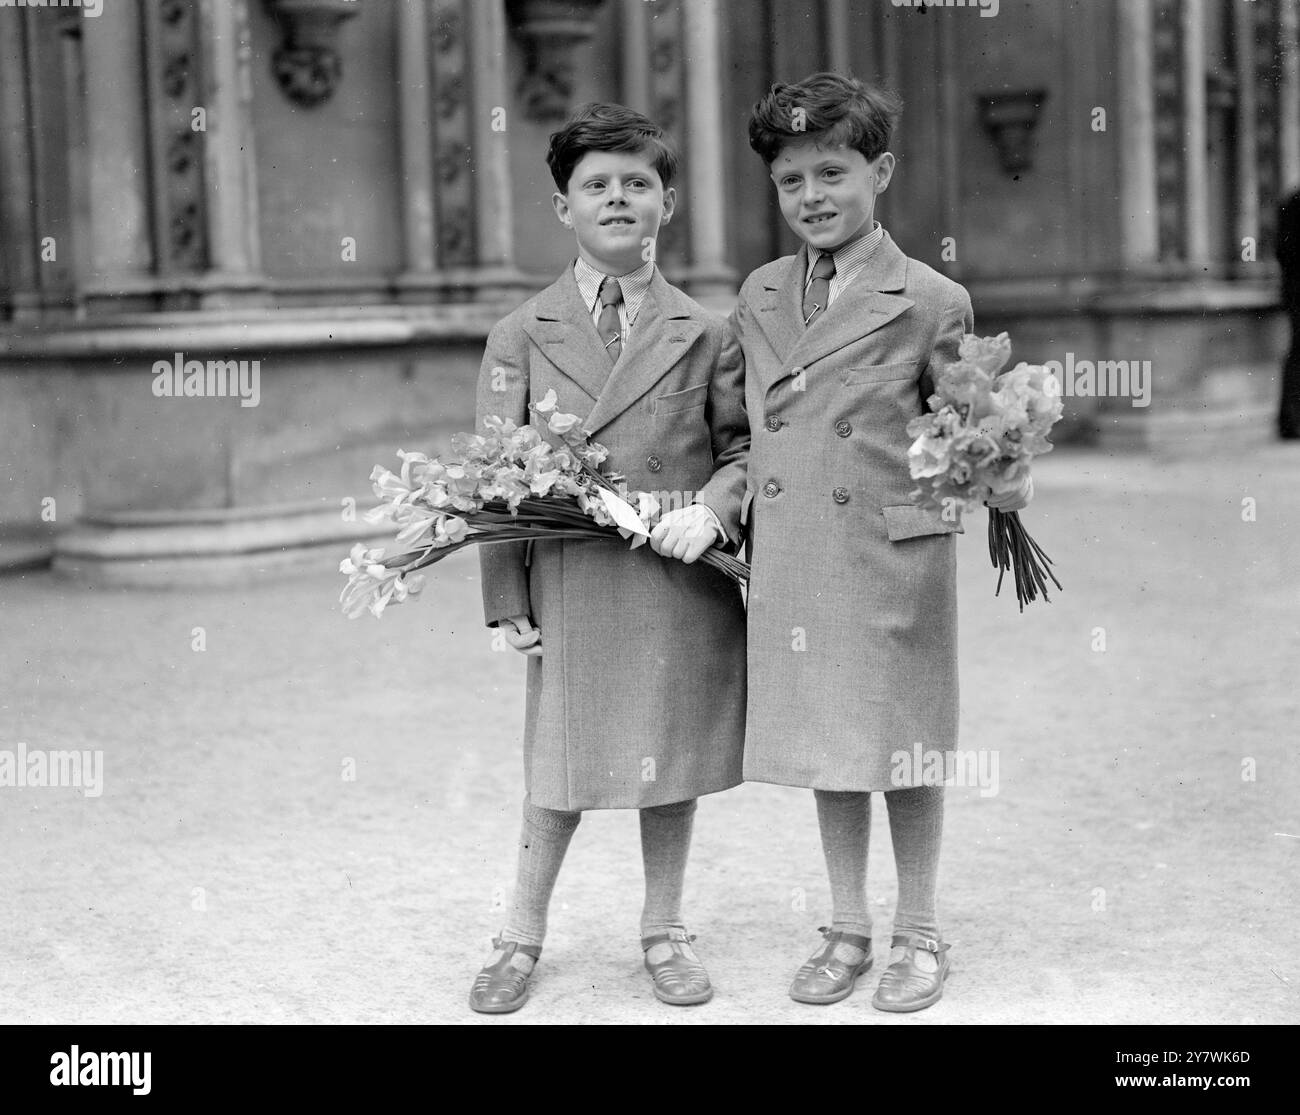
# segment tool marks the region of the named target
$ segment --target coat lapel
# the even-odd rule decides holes
[[[669,285],[656,268],[649,289],[629,334],[628,341],[617,364],[607,378],[583,427],[590,434],[594,434],[625,411],[655,385],[690,350],[703,331],[703,324],[696,316],[691,302]]]
[[[794,367],[806,367],[879,329],[914,305],[913,300],[887,292],[905,289],[907,258],[887,234],[863,269],[827,310],[808,327],[803,328],[801,316],[802,282],[807,266],[807,248],[801,249],[778,294],[790,313],[792,309],[797,323],[797,333],[765,387],[770,386],[789,375]]]
[[[534,320],[524,323],[524,329],[535,342],[543,354],[567,376],[581,386],[594,402],[600,395],[610,374],[610,359],[602,347],[588,308],[584,305],[571,265],[558,280],[538,295],[534,307]]]
[[[767,386],[788,373],[788,356],[801,339],[804,329],[802,318],[802,304],[803,282],[807,267],[807,249],[802,245],[791,261],[775,280],[765,282],[760,296],[751,306],[755,318],[777,357],[779,366],[771,369]]]

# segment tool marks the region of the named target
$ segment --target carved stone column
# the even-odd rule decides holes
[[[1205,17],[1203,0],[1182,0],[1183,131],[1185,145],[1184,210],[1186,257],[1189,267],[1199,273],[1210,260],[1210,245],[1207,156],[1206,151],[1207,130]]]
[[[86,262],[80,293],[90,317],[105,312],[145,312],[153,307],[152,240],[149,213],[149,167],[140,83],[142,41],[139,4],[106,9],[104,18],[83,19],[80,30],[83,46],[84,92],[80,99],[86,123],[80,137],[67,136],[67,144],[81,143],[87,181],[85,205],[88,213],[81,256]]]
[[[723,162],[724,139],[722,116],[724,96],[721,74],[720,14],[718,0],[693,0],[684,7],[685,77],[686,200],[690,211],[690,265],[683,275],[687,291],[699,299],[729,299],[736,291],[736,275],[726,261],[726,186]]]
[[[206,134],[191,128],[192,108],[202,102],[202,88],[198,67],[202,52],[200,38],[201,23],[197,10],[181,0],[146,0],[144,8],[146,104],[149,141],[154,269],[164,293],[163,305],[172,308],[193,308],[198,277],[207,270],[209,257],[203,148]]]
[[[513,263],[512,203],[508,156],[510,101],[505,80],[505,22],[501,0],[428,0],[428,50],[436,259],[443,296],[451,300],[480,300],[523,292],[529,285]]]
[[[1280,190],[1283,196],[1300,187],[1300,0],[1281,0],[1279,20],[1281,59],[1278,123],[1280,138],[1279,161]]]
[[[851,18],[848,0],[823,0],[827,63],[830,70],[846,74],[852,72],[852,63],[850,50],[851,38],[850,34]]]
[[[22,47],[7,33],[4,44],[21,59],[15,71],[5,64],[0,81],[19,103],[6,106],[5,115],[24,126],[24,134],[15,137],[9,153],[20,161],[11,173],[25,177],[29,186],[19,185],[17,198],[27,197],[28,217],[13,216],[20,235],[30,234],[28,263],[35,287],[19,300],[20,306],[45,316],[74,316],[82,312],[77,281],[84,265],[85,231],[88,222],[83,92],[81,13],[74,8],[3,11]]]
[[[163,307],[189,309],[261,301],[260,261],[257,240],[257,209],[252,140],[250,58],[246,0],[202,0],[197,6],[180,0],[144,0],[144,62],[150,154],[154,266]]]
[[[209,237],[209,266],[205,305],[228,305],[261,300],[264,283],[262,279],[252,101],[252,51],[246,0],[200,0],[201,35],[205,64],[205,101],[208,108],[204,174]]]
[[[14,8],[0,8],[0,250],[0,320],[9,317],[16,321],[28,320],[38,315],[40,302],[36,269],[38,256],[32,173],[32,155],[28,140],[30,125],[25,76],[27,71],[25,40],[22,24],[25,12]]]
[[[1121,210],[1120,215],[1121,250],[1124,263],[1130,269],[1148,267],[1159,257],[1158,195],[1157,191],[1155,89],[1153,83],[1153,26],[1151,0],[1130,0],[1117,8],[1119,41],[1118,96],[1122,112],[1111,114],[1119,117]]]
[[[435,215],[435,238],[437,261],[443,272],[455,272],[470,289],[477,247],[476,240],[477,226],[473,216],[474,185],[471,140],[472,125],[466,35],[465,9],[461,0],[429,0],[429,53],[432,126]],[[453,275],[444,275],[449,284],[455,281]]]
[[[466,11],[468,26],[468,58],[472,90],[472,113],[469,134],[474,154],[474,184],[477,248],[475,284],[480,298],[509,297],[527,290],[529,285],[515,262],[513,194],[509,154],[512,103],[507,72],[507,28],[503,0],[472,0]]]
[[[423,0],[405,0],[400,4],[398,30],[398,102],[400,115],[403,222],[404,271],[397,281],[399,301],[426,302],[440,287],[435,251],[435,211],[431,135],[428,9]]]
[[[630,49],[640,49],[642,61],[633,64],[629,74],[637,84],[629,87],[630,100],[665,130],[679,151],[689,160],[684,131],[685,72],[682,63],[685,53],[685,31],[680,0],[655,0],[655,4],[630,4],[624,8],[623,44]],[[689,289],[692,281],[692,259],[690,251],[694,221],[692,188],[688,161],[688,185],[679,184],[680,209],[667,224],[659,228],[659,241],[655,245],[655,258],[663,272]]]
[[[1246,5],[1253,18],[1252,53],[1255,67],[1242,75],[1242,81],[1253,83],[1255,104],[1255,147],[1253,171],[1257,187],[1259,233],[1261,254],[1273,252],[1277,212],[1283,196],[1279,160],[1279,127],[1283,115],[1278,78],[1279,60],[1283,48],[1280,42],[1276,0],[1262,0]]]
[[[1256,160],[1257,129],[1253,14],[1249,5],[1235,5],[1232,11],[1236,72],[1238,76],[1236,114],[1236,141],[1235,146],[1237,185],[1235,202],[1237,222],[1235,232],[1238,243],[1248,237],[1258,242],[1260,237],[1259,183]]]
[[[622,102],[637,111],[648,114],[650,110],[650,58],[647,4],[642,0],[623,0],[620,12],[620,47],[622,54]]]
[[[1153,82],[1155,93],[1157,221],[1159,256],[1162,264],[1175,265],[1187,257],[1184,182],[1188,172],[1186,161],[1184,121],[1183,23],[1178,0],[1156,0],[1153,33]]]

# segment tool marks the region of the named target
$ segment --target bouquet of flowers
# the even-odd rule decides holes
[[[958,506],[969,512],[990,496],[1017,490],[1028,472],[1031,459],[1054,448],[1046,436],[1062,413],[1061,389],[1056,377],[1041,367],[1021,362],[1009,371],[1000,371],[1010,358],[1011,344],[1005,332],[989,339],[966,334],[959,347],[959,359],[942,373],[928,402],[932,412],[910,421],[906,432],[915,439],[908,453],[911,476],[923,484],[911,497],[921,506],[954,518]],[[1006,513],[990,507],[988,531],[990,558],[998,572],[998,594],[1007,568],[1012,568],[1021,612],[1041,592],[1047,601],[1046,577],[1060,589],[1049,558],[1024,529],[1017,512]]]
[[[662,510],[657,498],[649,492],[627,492],[622,476],[600,472],[609,450],[587,438],[576,415],[557,412],[556,393],[551,389],[541,401],[529,407],[559,444],[546,440],[538,428],[490,416],[483,420],[483,434],[456,434],[451,441],[451,456],[444,460],[398,450],[403,464],[399,474],[377,465],[371,475],[374,491],[382,503],[364,516],[368,522],[398,525],[397,542],[413,549],[385,558],[383,550],[356,545],[338,568],[349,578],[339,600],[350,619],[366,611],[379,618],[389,603],[401,603],[420,592],[424,578],[418,571],[470,545],[550,539],[631,539],[632,550],[645,543]],[[698,559],[739,582],[748,579],[747,564],[713,546]]]

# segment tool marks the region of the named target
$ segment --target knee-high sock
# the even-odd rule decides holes
[[[545,937],[549,904],[559,871],[571,839],[582,813],[551,810],[533,805],[530,798],[525,796],[516,884],[510,913],[500,937],[504,940],[540,946]]]
[[[815,790],[815,796],[820,830],[832,896],[832,929],[870,937],[872,930],[866,895],[866,876],[871,813],[869,793]]]
[[[937,879],[943,820],[943,786],[920,786],[885,792],[899,884],[899,894],[895,918],[895,932],[914,931],[935,939],[939,938],[936,902]]]
[[[645,903],[642,916],[641,931],[643,937],[658,935],[672,928],[682,928],[681,900],[696,808],[696,799],[640,809],[640,829],[645,878]]]

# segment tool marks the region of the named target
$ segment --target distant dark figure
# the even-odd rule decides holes
[[[1289,349],[1283,369],[1281,397],[1278,419],[1278,433],[1282,439],[1300,439],[1300,190],[1289,196],[1280,209],[1278,225],[1276,254],[1281,268],[1283,300],[1290,320],[1291,336]]]

